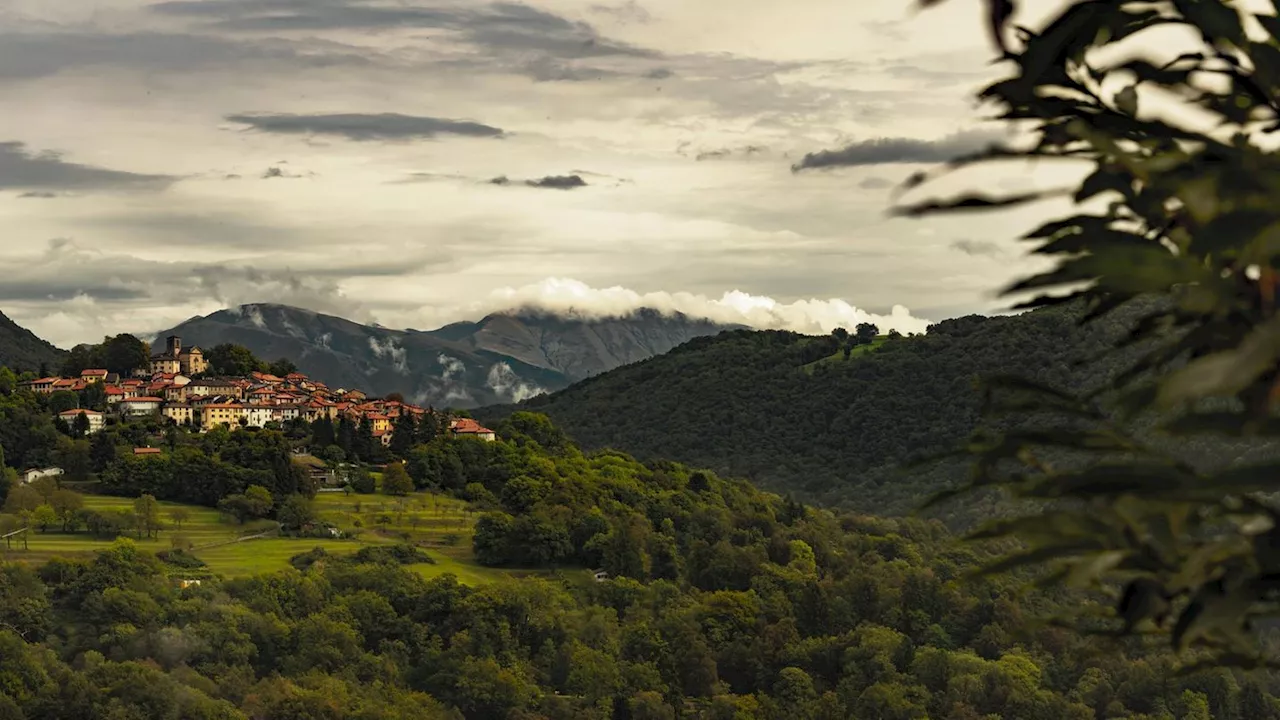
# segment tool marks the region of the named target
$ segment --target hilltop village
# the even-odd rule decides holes
[[[85,369],[76,377],[43,377],[23,382],[20,386],[40,394],[51,395],[64,391],[82,396],[88,390],[102,390],[102,410],[81,406],[55,409],[55,413],[64,423],[82,422],[85,435],[104,429],[109,418],[124,420],[159,416],[171,424],[205,432],[222,426],[229,429],[269,427],[295,421],[314,422],[324,419],[367,423],[375,439],[385,446],[391,446],[398,419],[407,415],[418,421],[436,411],[405,402],[399,397],[371,398],[358,389],[332,388],[297,371],[281,376],[255,371],[246,376],[208,377],[210,365],[200,347],[183,347],[180,336],[168,336],[163,352],[150,356],[150,367],[126,378],[105,369]],[[452,434],[494,441],[496,433],[468,418],[450,418],[447,425]]]

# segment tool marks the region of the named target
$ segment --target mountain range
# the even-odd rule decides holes
[[[47,368],[56,368],[61,362],[66,352],[43,340],[30,331],[20,326],[0,312],[0,366],[4,366],[17,370],[37,371],[43,366]]]
[[[156,338],[179,335],[184,345],[196,345],[206,349],[224,343],[241,344],[263,359],[289,358],[303,372],[334,387],[358,388],[377,396],[397,392],[412,402],[441,407],[467,408],[498,403],[518,402],[542,393],[562,389],[579,380],[665,352],[693,338],[712,335],[730,328],[705,320],[645,309],[616,318],[571,317],[530,310],[492,314],[476,322],[458,322],[433,331],[387,329],[284,305],[251,304],[196,317],[156,334]]]

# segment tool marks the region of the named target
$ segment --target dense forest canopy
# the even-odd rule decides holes
[[[979,548],[961,548],[938,521],[883,519],[811,508],[712,473],[665,461],[641,462],[618,452],[584,453],[543,416],[522,412],[496,425],[498,442],[432,436],[409,448],[404,474],[416,486],[440,486],[469,499],[479,516],[474,541],[481,562],[543,572],[469,588],[448,575],[427,581],[409,567],[424,556],[419,548],[385,545],[345,556],[316,549],[293,558],[293,570],[232,580],[206,576],[198,586],[179,583],[193,572],[189,554],[151,551],[125,537],[96,556],[53,560],[40,566],[0,561],[0,710],[6,718],[602,718],[824,719],[874,717],[895,720],[1002,717],[1267,720],[1280,717],[1277,678],[1216,669],[1177,679],[1173,656],[1130,641],[1103,652],[1067,630],[1028,626],[1027,619],[1063,604],[1093,604],[1089,595],[1058,593],[1023,599],[1020,579],[971,581],[964,578],[990,556]],[[328,442],[331,428],[298,428],[179,436],[175,448],[159,459],[107,458],[102,483],[117,493],[143,492],[134,514],[146,514],[151,491],[187,496],[248,516],[276,516],[284,525],[308,491],[291,472],[274,473],[291,443]],[[155,486],[114,485],[144,462],[155,462]],[[21,391],[0,398],[5,403],[42,402]],[[39,490],[14,486],[9,505]],[[175,462],[199,462],[198,469],[174,473]]]

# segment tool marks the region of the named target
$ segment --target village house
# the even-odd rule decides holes
[[[245,419],[248,427],[262,428],[272,421],[274,416],[274,407],[263,405],[246,405],[245,408]]]
[[[34,392],[42,394],[48,394],[52,392],[53,384],[60,378],[54,377],[46,377],[21,383],[21,386]]]
[[[157,456],[162,454],[162,450],[159,448],[145,447],[137,447],[133,449],[133,454],[136,456]]]
[[[163,398],[151,396],[143,396],[130,398],[123,400],[118,404],[121,414],[128,416],[140,416],[157,413],[164,402]]]
[[[246,418],[247,413],[245,407],[235,403],[226,402],[205,404],[200,407],[201,417],[200,423],[202,430],[207,431],[224,424],[229,428],[234,429],[240,426],[240,421]]]
[[[110,372],[105,369],[84,369],[80,375],[81,379],[87,383],[94,383],[105,382]]]
[[[122,388],[112,385],[104,387],[107,405],[115,405],[125,399],[125,392]]]
[[[190,404],[166,402],[161,411],[162,415],[169,420],[178,425],[191,424],[195,424],[196,418],[195,409]]]
[[[35,468],[25,471],[22,476],[22,483],[28,484],[43,478],[54,478],[64,475],[64,469],[57,467],[47,467],[45,468]]]
[[[177,336],[169,336],[166,340],[166,348],[165,352],[151,356],[151,374],[169,373],[189,375],[202,374],[208,370],[208,365],[200,348],[196,347],[184,348],[181,343],[181,338]]]
[[[450,430],[457,437],[474,437],[482,440],[491,442],[496,441],[496,432],[482,426],[475,420],[468,418],[458,418],[450,421]]]
[[[186,386],[188,396],[194,395],[215,396],[226,396],[239,399],[243,396],[243,389],[229,380],[207,379],[193,381]]]
[[[92,434],[102,430],[105,426],[105,417],[103,413],[92,410],[78,409],[74,409],[59,413],[59,419],[70,427],[81,413],[85,415],[89,423],[87,433]]]

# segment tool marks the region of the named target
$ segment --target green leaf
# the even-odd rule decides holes
[[[1119,110],[1127,115],[1134,116],[1138,115],[1138,99],[1136,86],[1130,85],[1117,93],[1114,98],[1114,102]]]
[[[1253,601],[1252,596],[1242,588],[1226,591],[1221,581],[1214,581],[1202,587],[1180,616],[1172,632],[1172,643],[1175,650],[1183,650],[1196,640],[1220,629],[1239,629]]]
[[[1025,193],[1003,197],[995,197],[978,194],[965,195],[948,201],[929,201],[894,209],[892,214],[896,216],[915,217],[944,212],[993,210],[1016,206],[1067,194],[1062,190],[1054,190]]]
[[[1181,14],[1197,26],[1208,41],[1225,40],[1235,45],[1245,44],[1245,32],[1239,12],[1228,4],[1219,0],[1174,0],[1174,5]]]
[[[1210,396],[1235,396],[1249,386],[1263,373],[1272,368],[1280,354],[1280,316],[1275,316],[1256,327],[1237,347],[1196,359],[1169,375],[1161,384],[1158,400],[1165,407]]]
[[[1083,540],[1054,546],[1043,547],[1008,556],[970,572],[970,576],[985,577],[1005,573],[1031,565],[1042,565],[1049,562],[1073,558],[1102,549],[1096,541]]]

